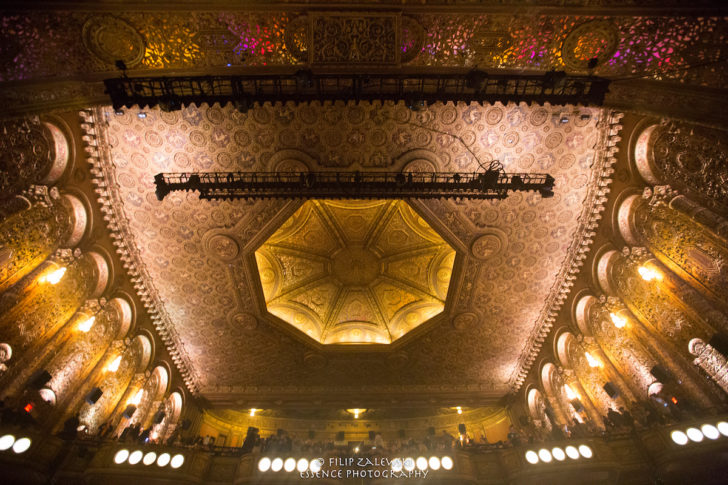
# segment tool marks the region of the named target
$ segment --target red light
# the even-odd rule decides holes
[[[671,398],[671,399],[673,403],[677,405],[678,402],[676,398],[674,397]]]
[[[26,404],[24,408],[23,408],[27,413],[31,413],[34,407],[33,403],[30,403]]]

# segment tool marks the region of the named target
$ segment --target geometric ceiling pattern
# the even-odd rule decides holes
[[[456,253],[405,201],[379,200],[324,200],[305,202],[255,253],[256,260],[268,311],[323,344],[388,344],[443,311]]]
[[[264,395],[329,400],[350,389],[359,396],[381,395],[393,400],[438,391],[497,399],[513,389],[578,254],[600,201],[610,129],[606,110],[573,106],[436,103],[416,113],[401,103],[340,103],[266,104],[241,114],[230,106],[189,106],[178,112],[133,108],[118,116],[111,107],[96,108],[86,130],[91,148],[99,147],[94,170],[102,206],[119,249],[154,318],[187,375],[189,386],[215,403],[245,405]],[[325,345],[277,317],[266,304],[287,291],[282,286],[272,292],[264,263],[258,264],[255,252],[266,244],[281,246],[275,231],[296,223],[312,206],[323,217],[337,202],[304,205],[301,200],[201,201],[195,193],[175,192],[158,202],[152,177],[156,172],[349,170],[394,172],[424,170],[474,172],[480,163],[496,159],[510,172],[550,173],[556,181],[554,198],[543,199],[535,192],[514,192],[505,200],[411,200],[407,203],[380,202],[401,209],[410,222],[427,221],[420,234],[438,234],[457,254],[453,262],[438,257],[417,280],[402,286],[445,303],[441,313],[388,345]],[[328,258],[328,278],[341,288],[363,286],[346,281],[345,273],[334,268],[334,259]],[[391,253],[376,251],[377,280],[389,279],[382,265]],[[438,280],[443,268],[453,264],[450,283]],[[311,255],[318,243],[305,242],[299,250]],[[347,238],[350,231],[329,228],[332,237]],[[377,326],[392,323],[384,316],[373,319]],[[320,317],[322,329],[338,319]],[[378,245],[376,236],[360,244]],[[382,233],[392,232],[381,218]],[[345,245],[330,248],[332,256]],[[406,281],[404,273],[391,281]]]

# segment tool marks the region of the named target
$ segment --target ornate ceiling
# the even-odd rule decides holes
[[[443,311],[456,253],[412,208],[402,201],[325,201],[307,201],[255,253],[267,309],[271,313],[321,343],[388,344]]]
[[[253,406],[266,398],[278,404],[292,400],[312,402],[343,402],[356,395],[364,407],[375,398],[398,403],[442,395],[452,399],[477,398],[480,404],[501,397],[518,385],[561,302],[599,214],[609,173],[609,137],[617,134],[604,110],[570,106],[436,104],[416,113],[401,104],[304,105],[264,105],[241,114],[230,106],[190,106],[179,112],[131,109],[119,116],[108,106],[88,115],[85,126],[100,204],[133,281],[191,388],[219,405]],[[200,201],[194,193],[172,193],[160,203],[154,195],[153,175],[161,171],[262,170],[415,170],[474,171],[479,166],[467,147],[482,161],[500,159],[507,171],[550,172],[556,180],[555,197],[543,200],[538,193],[516,193],[501,201],[426,200],[407,204],[388,201],[366,203],[355,211],[356,203],[284,201]],[[330,227],[321,233],[332,239],[325,279],[344,288],[390,280],[427,301],[449,302],[439,317],[389,345],[348,347],[323,345],[271,315],[275,304],[311,296],[311,292],[288,291],[289,279],[264,269],[281,263],[274,251],[287,245],[281,231],[294,231],[308,212]],[[373,251],[381,259],[376,274],[366,264],[358,274],[337,269],[336,251],[343,251],[342,239],[357,239],[359,227],[332,230],[333,212],[342,207],[388,232],[386,212],[398,211],[418,231],[406,230],[408,237],[431,242],[428,267],[403,250]],[[413,282],[404,275],[388,277],[391,254],[410,255],[421,270]],[[291,249],[316,262],[323,243],[304,236],[306,225]],[[450,285],[438,279],[452,263],[452,255],[431,231],[436,231],[458,254]],[[321,316],[319,338],[327,339],[327,328],[341,319]],[[377,314],[372,319],[380,331],[393,320]],[[348,248],[378,247],[374,236]],[[329,299],[323,305],[332,308],[344,301]],[[371,311],[382,311],[379,302],[368,305]],[[259,278],[256,256],[258,252],[263,277]],[[351,260],[370,258],[362,252]]]

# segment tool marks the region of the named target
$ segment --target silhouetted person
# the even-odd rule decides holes
[[[63,428],[59,436],[65,439],[74,439],[77,434],[77,430],[80,425],[79,413],[77,413],[67,419],[64,423]]]

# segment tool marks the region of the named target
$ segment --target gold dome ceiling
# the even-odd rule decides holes
[[[442,312],[444,308],[456,252],[405,202],[389,200],[369,201],[307,201],[256,251],[255,255],[267,309],[272,314],[323,344],[388,344]]]

